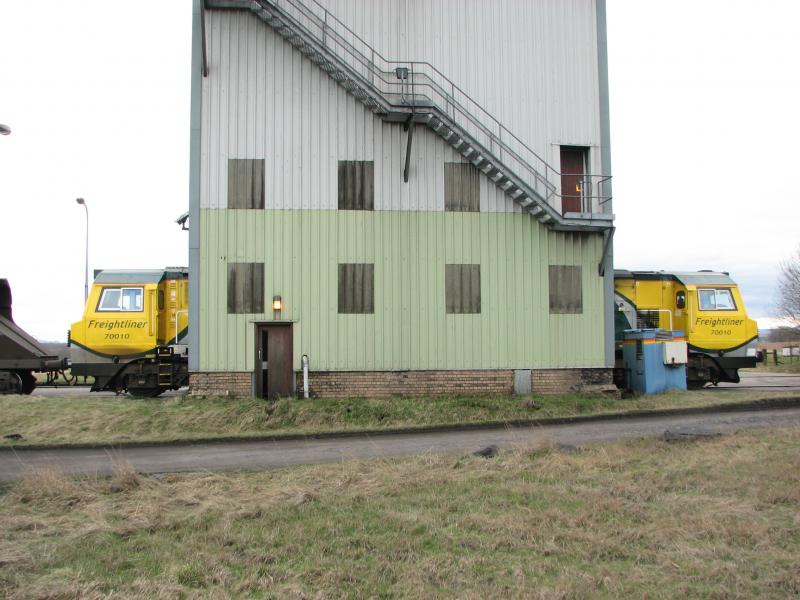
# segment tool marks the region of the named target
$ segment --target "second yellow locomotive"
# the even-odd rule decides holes
[[[755,367],[758,359],[757,345],[758,339],[757,323],[748,317],[743,299],[738,286],[727,273],[708,271],[686,272],[644,271],[627,271],[617,270],[614,274],[615,281],[616,327],[618,341],[623,330],[637,328],[657,328],[684,331],[688,342],[689,360],[687,367],[687,382],[690,387],[700,387],[708,383],[728,382],[739,383],[738,369]]]
[[[92,391],[109,390],[143,396],[155,396],[168,389],[177,389],[188,384],[188,367],[187,346],[183,343],[188,332],[188,270],[184,268],[168,268],[160,270],[105,270],[98,273],[89,294],[82,320],[72,324],[69,336],[72,371],[74,375],[95,377]]]

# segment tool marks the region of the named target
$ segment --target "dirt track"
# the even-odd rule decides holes
[[[345,437],[320,440],[253,441],[116,448],[47,450],[0,450],[0,480],[14,480],[32,468],[53,466],[69,473],[109,474],[117,461],[129,461],[138,471],[151,473],[208,470],[234,470],[275,468],[293,465],[337,462],[357,458],[392,457],[430,453],[455,454],[472,452],[491,445],[503,448],[549,443],[573,446],[630,438],[658,436],[667,431],[697,428],[723,433],[744,429],[795,426],[800,426],[800,408],[717,413],[701,415],[648,417],[541,427],[496,428],[470,431],[437,432]]]

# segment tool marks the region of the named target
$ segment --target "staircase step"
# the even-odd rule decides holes
[[[523,195],[515,199],[515,203],[516,201],[522,208],[526,208],[532,204],[533,200],[525,195],[523,193]]]
[[[472,163],[476,168],[480,170],[489,162],[486,158],[479,154],[472,159]]]
[[[327,45],[323,33],[289,17],[282,3],[277,0],[258,0],[250,3],[250,10],[277,33],[309,59],[365,106],[379,117],[394,123],[403,122],[408,115],[408,106],[399,107],[399,94],[377,91],[364,79],[359,67],[345,54],[341,54],[341,50]],[[520,179],[503,166],[496,153],[497,146],[484,148],[482,143],[473,141],[465,123],[480,124],[473,115],[461,116],[454,112],[451,117],[445,112],[451,105],[439,106],[434,102],[427,100],[414,117],[417,123],[425,124],[514,201],[542,223],[561,222],[547,203],[552,191],[548,182],[543,180],[529,181]],[[544,194],[540,193],[544,181]],[[540,177],[534,170],[533,176]],[[500,148],[507,148],[501,142]]]

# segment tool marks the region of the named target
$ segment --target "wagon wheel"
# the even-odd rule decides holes
[[[4,371],[7,375],[9,379],[8,382],[8,390],[0,393],[18,394],[22,394],[23,387],[23,383],[21,377],[17,372],[13,371]]]
[[[22,371],[20,372],[16,372],[21,381],[21,393],[27,395],[32,393],[36,386],[36,379],[33,375],[31,371]]]

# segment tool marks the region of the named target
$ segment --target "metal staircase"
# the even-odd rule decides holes
[[[558,196],[559,173],[437,69],[427,62],[387,60],[315,0],[205,0],[206,8],[250,10],[384,121],[402,123],[413,128],[413,124],[422,124],[428,127],[477,168],[515,202],[543,224],[556,230],[603,231],[612,229],[613,217],[610,213],[597,212],[610,197],[603,194],[610,176],[585,175],[583,183],[583,199],[587,212],[561,214],[552,204]]]

